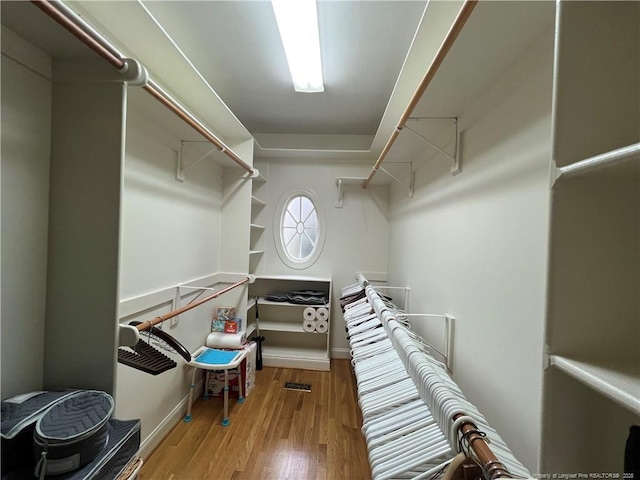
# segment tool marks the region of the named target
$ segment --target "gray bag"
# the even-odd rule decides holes
[[[76,393],[72,389],[62,391],[37,391],[19,395],[3,400],[1,404],[0,423],[1,427],[0,431],[2,442],[2,473],[15,469],[29,466],[32,470],[34,464],[33,453],[33,435],[36,422],[50,407],[65,398]]]
[[[109,421],[114,411],[114,401],[110,395],[101,391],[86,390],[75,392],[50,406],[36,422],[33,438],[37,462],[34,474],[41,479],[48,475],[56,475],[76,470],[92,461],[104,448],[108,443]]]

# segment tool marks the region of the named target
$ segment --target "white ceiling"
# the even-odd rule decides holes
[[[270,2],[241,1],[189,2],[146,2],[147,7],[251,133],[340,134],[375,134],[377,128],[424,8],[424,2],[410,1],[391,2],[321,1],[318,5],[318,12],[325,92],[312,94],[294,92]]]
[[[374,135],[381,118],[424,9],[425,1],[319,1],[318,9],[325,89],[325,93],[307,94],[294,92],[270,2],[266,1],[144,1],[146,7],[218,94],[251,133]],[[53,56],[62,56],[84,54],[86,49],[66,35],[56,34],[57,26],[27,2],[2,2],[2,22]],[[110,2],[110,8],[117,12],[121,2]]]
[[[257,155],[376,160],[460,6],[461,1],[429,2],[414,0],[319,0],[318,7],[325,93],[294,93],[270,3],[266,0],[204,1],[81,1],[68,3],[113,41],[148,67],[155,77],[171,89],[180,83],[179,97],[225,138],[242,137],[248,132],[258,140]],[[481,93],[489,88],[537,38],[553,27],[554,1],[480,1],[441,69],[415,111],[414,116],[458,116],[464,113]],[[54,57],[95,55],[28,2],[1,0],[2,23]],[[184,55],[223,101],[212,102],[211,91],[185,60]],[[395,147],[389,159],[393,161],[402,147]]]
[[[14,1],[0,0],[0,19],[3,25],[7,26],[16,33],[53,57],[77,57],[94,55],[91,51],[56,23],[50,19],[30,2],[26,1]]]

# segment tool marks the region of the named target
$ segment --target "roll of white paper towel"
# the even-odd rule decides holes
[[[316,318],[317,320],[321,320],[328,321],[329,313],[328,309],[324,308],[325,307],[321,307],[316,310]]]
[[[246,334],[244,331],[234,334],[219,332],[212,332],[207,336],[206,345],[208,347],[230,349],[237,349],[242,348],[243,344],[246,343]]]
[[[317,332],[321,333],[325,333],[328,331],[328,327],[329,325],[327,320],[316,320],[315,324],[316,330]]]
[[[312,307],[306,307],[303,312],[303,316],[304,320],[315,320],[316,318],[316,309]]]
[[[307,319],[305,318],[303,322],[303,330],[310,333],[316,331],[316,320],[314,319]]]

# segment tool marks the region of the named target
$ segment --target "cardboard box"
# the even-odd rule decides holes
[[[255,371],[257,346],[253,341],[244,347],[249,350],[245,358],[240,365],[243,373],[243,382],[244,384],[243,393],[246,398],[254,388],[256,379],[256,369]],[[207,371],[205,388],[206,392],[209,396],[223,396],[224,380],[224,371]],[[229,398],[238,398],[239,394],[239,369],[229,369]]]
[[[224,392],[224,371],[207,371],[206,382],[206,393],[210,396],[214,396],[216,397],[223,396]],[[229,398],[239,398],[239,379],[238,368],[229,369]],[[240,367],[244,370],[244,359]]]
[[[255,385],[256,377],[256,367],[257,345],[255,342],[249,342],[245,348],[249,350],[245,359],[246,364],[245,373],[245,396],[248,396],[253,389]]]
[[[211,330],[213,332],[223,332],[224,330],[226,321],[222,320],[214,319],[213,321],[212,319]]]
[[[235,316],[235,307],[229,306],[222,306],[217,308],[216,319],[219,320],[232,320]]]
[[[225,333],[229,333],[233,334],[242,331],[242,319],[240,318],[232,318],[234,319],[226,320],[225,322],[223,330]]]

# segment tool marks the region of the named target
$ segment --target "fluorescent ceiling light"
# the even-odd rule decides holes
[[[295,92],[324,92],[319,38],[316,0],[271,0],[294,85]]]

